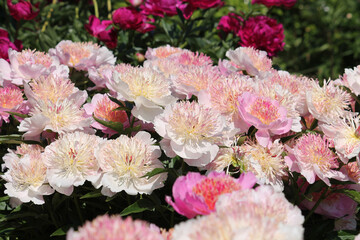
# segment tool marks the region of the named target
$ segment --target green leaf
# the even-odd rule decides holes
[[[124,129],[123,131],[123,124],[119,122],[106,121],[99,119],[94,116],[94,113],[93,116],[94,120],[107,127],[120,133],[123,133]]]
[[[113,97],[108,95],[109,99],[115,103],[122,107],[125,107],[124,103],[117,99]]]
[[[154,169],[150,172],[147,173],[143,176],[141,178],[147,177],[148,180],[150,178],[161,173],[168,172],[168,169],[162,168],[156,168]]]
[[[153,202],[151,200],[147,199],[139,199],[139,200],[124,209],[120,214],[120,216],[126,216],[130,214],[143,212],[146,211],[153,211],[155,207]]]
[[[57,230],[50,235],[50,237],[57,236],[62,236],[66,234],[66,233],[63,228],[58,228]]]
[[[8,114],[9,112],[9,114],[23,118],[26,118],[31,117],[29,115],[25,114],[23,114],[15,112],[7,111]]]
[[[100,191],[101,190],[95,190],[97,191],[90,192],[86,194],[79,198],[81,199],[94,198],[103,196]]]
[[[343,193],[349,197],[351,198],[358,203],[360,203],[360,192],[356,191],[357,190],[345,189],[338,189],[334,191],[337,192]]]

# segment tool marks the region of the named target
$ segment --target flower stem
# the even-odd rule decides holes
[[[322,200],[324,200],[326,197],[325,196],[328,190],[328,188],[326,188],[319,198],[316,203],[313,207],[308,214],[305,219],[305,222],[309,221],[308,220],[312,215],[320,204]]]
[[[99,13],[97,0],[93,0],[94,9],[95,15],[98,19],[99,17]]]
[[[75,196],[73,197],[76,209],[77,212],[81,222],[82,224],[84,221],[83,216],[82,216],[79,203],[77,196]]]
[[[111,0],[107,0],[107,5],[108,15],[108,19],[112,20],[112,14],[111,13],[112,9]]]

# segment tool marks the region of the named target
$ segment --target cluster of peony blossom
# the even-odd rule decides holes
[[[336,220],[335,229],[356,229],[355,215],[357,203],[339,191],[324,196],[328,189],[307,193],[306,189],[312,184],[322,181],[332,189],[357,189],[360,182],[359,158],[360,148],[360,117],[353,107],[360,91],[360,68],[346,69],[344,75],[335,81],[326,81],[320,86],[317,80],[297,76],[272,68],[272,62],[265,52],[248,47],[240,47],[226,53],[227,59],[221,59],[217,65],[205,54],[168,46],[147,49],[145,65],[136,67],[126,64],[115,64],[116,60],[111,51],[90,42],[82,43],[64,40],[47,53],[33,50],[9,51],[9,62],[0,58],[0,121],[9,122],[9,114],[14,114],[20,123],[18,129],[26,140],[47,140],[48,146],[22,144],[3,157],[5,187],[13,205],[29,202],[44,204],[43,196],[58,192],[70,196],[75,188],[88,181],[104,195],[111,196],[124,190],[129,195],[151,194],[153,190],[163,187],[167,176],[166,171],[147,179],[142,177],[156,168],[165,168],[159,158],[163,152],[168,159],[179,155],[188,165],[207,171],[207,176],[192,172],[178,178],[173,186],[173,201],[170,196],[165,199],[178,213],[189,218],[205,215],[179,224],[171,233],[160,233],[155,227],[131,219],[123,220],[119,217],[101,217],[86,225],[77,232],[70,231],[67,239],[89,239],[97,234],[121,234],[143,234],[143,228],[155,235],[152,239],[236,239],[258,238],[263,239],[302,239],[304,219],[299,208],[310,209],[322,198],[314,212]],[[282,192],[296,171],[301,193],[308,194],[297,207],[288,202]],[[94,86],[86,90],[79,90],[68,76],[70,67],[73,71],[85,71]],[[123,129],[134,129],[130,134],[124,135],[106,126],[106,122],[115,123]],[[237,180],[228,174],[231,164],[243,173]],[[345,182],[341,185],[332,183],[332,179]],[[355,94],[350,94],[342,85]],[[253,189],[255,183],[260,186]]]

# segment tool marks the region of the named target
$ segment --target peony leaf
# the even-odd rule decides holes
[[[360,192],[356,191],[357,190],[345,189],[337,189],[335,192],[343,193],[349,197],[351,198],[358,203],[360,203]]]
[[[66,233],[63,228],[58,228],[57,230],[50,235],[50,237],[57,236],[64,236]]]
[[[124,209],[120,214],[120,216],[126,216],[130,214],[143,212],[146,211],[153,211],[155,208],[155,206],[153,202],[148,199],[139,199],[139,200]]]
[[[167,172],[170,170],[163,168],[156,168],[154,169],[150,172],[147,173],[143,176],[141,178],[147,177],[148,180],[150,178],[161,173]]]
[[[107,127],[118,132],[119,133],[123,133],[124,129],[123,128],[123,124],[119,122],[105,121],[95,117],[93,113],[93,116],[94,120],[98,122],[106,127]]]

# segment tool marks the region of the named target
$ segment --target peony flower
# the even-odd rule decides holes
[[[262,81],[267,83],[268,86],[276,85],[280,85],[284,89],[285,89],[295,96],[292,97],[298,99],[294,102],[296,111],[302,116],[306,116],[309,113],[306,102],[306,93],[309,88],[311,88],[311,82],[313,81],[306,77],[299,77],[295,75],[291,75],[291,74],[285,71],[276,71],[275,69],[271,69],[271,74],[264,77]]]
[[[277,23],[277,21],[266,16],[257,16],[255,17],[249,17],[245,22],[239,31],[238,35],[241,39],[240,45],[244,47],[252,47],[256,49],[266,51],[269,57],[275,56],[278,52],[283,50],[284,42],[284,33],[283,25]]]
[[[211,162],[216,156],[219,149],[218,145],[216,144],[221,138],[226,129],[226,123],[224,118],[220,116],[220,114],[214,110],[201,105],[195,102],[196,101],[190,102],[181,101],[173,104],[166,107],[163,113],[155,118],[154,123],[154,127],[156,131],[163,139],[160,143],[167,156],[172,157],[178,155],[183,158],[185,162],[191,166],[195,166],[199,167],[204,166]]]
[[[221,74],[217,67],[207,65],[205,66],[190,66],[186,68],[181,69],[176,75],[171,76],[171,80],[173,84],[173,88],[174,95],[180,98],[185,98],[190,99],[193,95],[198,96],[199,92],[206,89],[209,85],[213,84],[218,81],[220,81]]]
[[[289,203],[286,199],[283,193],[273,191],[271,187],[262,186],[255,189],[245,189],[240,191],[236,191],[220,196],[216,204],[216,212],[210,214],[206,216],[202,216],[195,219],[191,219],[176,225],[172,234],[172,239],[177,240],[200,240],[223,239],[237,239],[241,240],[252,239],[261,239],[268,240],[277,239],[281,240],[290,239],[294,239],[299,240],[303,239],[304,228],[302,226],[304,219],[299,208]]]
[[[99,67],[90,67],[88,70],[89,79],[96,85],[95,87],[88,89],[91,90],[95,90],[99,89],[108,88],[111,90],[111,94],[115,96],[114,91],[109,84],[113,77],[113,73],[116,72],[120,73],[124,73],[133,68],[130,64],[120,63],[122,64],[112,65],[108,64],[102,65]]]
[[[129,125],[128,117],[125,110],[115,110],[120,107],[118,104],[110,100],[110,99],[107,95],[99,94],[95,94],[92,99],[91,102],[84,105],[84,109],[89,116],[93,115],[101,120],[106,121],[117,122],[123,124],[127,123],[128,127]],[[95,121],[95,122],[90,125],[95,128],[100,130],[106,134],[112,135],[117,133],[117,132]]]
[[[226,56],[236,65],[237,69],[233,69],[237,71],[240,70],[244,70],[250,75],[254,76],[259,75],[270,70],[272,67],[272,63],[271,59],[267,57],[267,53],[266,52],[257,50],[251,47],[240,47],[234,50],[229,50],[226,52]]]
[[[33,107],[37,105],[38,101],[40,100],[44,102],[50,101],[51,103],[55,103],[58,101],[62,101],[65,99],[73,99],[77,101],[85,102],[87,98],[87,94],[86,91],[81,91],[75,87],[75,84],[71,82],[70,78],[65,78],[55,75],[50,74],[49,76],[41,76],[29,82],[24,84],[24,92],[29,101]]]
[[[331,124],[320,124],[319,126],[326,136],[333,141],[335,146],[336,152],[340,158],[345,164],[350,159],[357,156],[360,152],[360,116],[351,116],[349,115]]]
[[[153,122],[155,117],[163,112],[163,107],[171,103],[176,101],[176,98],[171,95],[170,86],[170,82],[161,74],[149,68],[139,67],[130,69],[123,74],[119,74],[115,72],[112,80],[109,84],[111,89],[117,92],[119,99],[124,99],[128,101],[133,101],[135,105],[131,112],[136,117],[145,122]]]
[[[92,119],[85,116],[85,111],[79,107],[84,103],[81,101],[76,103],[76,99],[70,99],[72,100],[66,98],[62,101],[58,100],[57,102],[53,103],[50,101],[46,101],[38,100],[37,104],[31,109],[29,113],[30,117],[23,120],[18,128],[20,132],[26,132],[23,134],[24,138],[38,138],[43,131],[49,130],[60,134],[78,131],[92,132],[90,126]]]
[[[102,215],[104,216],[99,216],[90,222],[88,221],[76,231],[71,228],[67,233],[66,240],[98,240],[102,239],[111,240],[120,240],[124,239],[141,240],[164,240],[164,239],[160,232],[160,229],[154,225],[141,220],[134,220],[133,221],[131,217],[127,217],[124,221],[120,216],[116,215],[111,216],[107,215]]]
[[[200,104],[213,108],[223,115],[228,121],[234,123],[235,127],[239,129],[239,132],[244,132],[248,130],[248,127],[244,121],[240,117],[238,110],[238,98],[245,92],[254,92],[254,84],[253,79],[245,75],[233,74],[226,77],[220,78],[220,80],[215,82],[210,83],[206,90],[200,92],[198,96],[198,100]]]
[[[238,179],[233,178],[223,172],[220,173],[216,172],[212,172],[207,176],[200,175],[200,173],[194,172],[190,172],[185,176],[177,178],[173,186],[173,195],[175,202],[173,202],[169,196],[166,196],[166,201],[174,208],[176,212],[189,218],[193,218],[197,215],[207,215],[215,211],[215,204],[221,195],[235,191],[253,188],[256,181],[255,176],[251,173],[242,174]]]
[[[192,15],[194,11],[198,8],[203,9],[213,8],[222,6],[223,4],[222,0],[183,0],[184,3],[189,3],[186,5],[180,5],[179,7],[182,11],[185,18],[185,19],[189,19]]]
[[[143,2],[143,0],[127,0],[127,2],[129,2],[133,7],[137,7],[141,5]]]
[[[310,184],[314,183],[316,179],[316,176],[322,180],[329,186],[331,185],[329,179],[329,178],[333,178],[339,180],[346,181],[347,177],[342,173],[336,170],[339,166],[336,155],[329,149],[329,142],[319,135],[317,134],[309,134],[304,135],[295,141],[295,145],[292,149],[288,148],[289,156],[285,157],[286,161],[289,166],[289,170],[299,172],[303,175]]]
[[[290,8],[294,6],[297,0],[252,0],[252,4],[262,4],[269,8],[273,6],[284,6],[288,8]]]
[[[153,190],[164,186],[163,183],[167,177],[167,173],[162,173],[148,179],[143,177],[146,173],[150,172],[156,168],[164,168],[163,165],[158,158],[161,156],[161,151],[159,147],[154,145],[155,140],[151,138],[150,134],[146,132],[140,131],[134,137],[130,138],[125,135],[122,135],[118,138],[114,140],[107,140],[100,145],[95,154],[103,173],[100,183],[102,187],[102,193],[107,196],[113,196],[114,194],[123,190],[128,194],[133,195],[140,193],[151,194]]]
[[[276,190],[281,191],[285,188],[282,179],[282,178],[287,176],[287,166],[282,155],[284,147],[277,138],[274,142],[270,148],[264,147],[259,144],[249,141],[237,148],[241,155],[241,158],[238,160],[240,165],[245,172],[253,172],[257,180],[257,183],[261,185],[268,184],[272,185]]]
[[[18,87],[11,85],[9,85],[5,87],[0,87],[0,127],[2,124],[3,120],[8,123],[10,120],[9,121],[10,114],[7,112],[21,112],[24,105],[23,93],[22,92]]]
[[[222,16],[218,24],[217,29],[220,30],[224,31],[226,33],[232,33],[235,35],[237,34],[241,27],[241,24],[244,20],[241,16],[234,13],[229,13],[228,15],[224,16]]]
[[[149,47],[146,52],[145,54],[145,58],[149,60],[152,60],[160,58],[166,58],[174,54],[176,54],[188,51],[188,50],[170,46],[171,45],[164,45],[166,46],[162,46],[155,48],[154,49]]]
[[[360,170],[359,166],[357,162],[348,162],[348,163],[342,166],[340,170],[343,173],[349,178],[349,180],[355,183],[360,183]]]
[[[39,4],[36,4],[34,7],[30,2],[23,0],[19,0],[18,3],[14,4],[13,5],[12,0],[7,0],[7,5],[11,16],[18,21],[22,19],[27,20],[31,20],[33,19],[39,14],[40,10],[34,11],[34,8],[38,8]]]
[[[11,205],[17,205],[26,202],[32,202],[36,204],[44,204],[43,195],[50,195],[55,191],[47,184],[46,171],[47,169],[44,163],[41,154],[43,148],[37,145],[30,145],[22,144],[15,150],[9,150],[9,153],[5,154],[4,159],[4,166],[9,170],[1,177],[6,181],[5,186],[6,190],[3,192],[12,198]]]
[[[352,69],[345,69],[345,72],[343,76],[342,75],[342,80],[345,86],[349,88],[355,95],[360,95],[360,65],[356,67],[355,67]]]
[[[44,161],[47,167],[47,171],[46,174],[50,185],[59,192],[68,196],[73,192],[73,187],[83,185],[86,180],[91,181],[96,187],[96,183],[99,179],[101,174],[99,170],[99,165],[94,155],[94,146],[98,146],[102,141],[99,137],[80,132],[75,132],[62,135],[59,139],[58,139],[46,147],[43,156]]]
[[[152,15],[157,16],[164,17],[164,15],[171,16],[177,15],[177,11],[176,8],[182,3],[181,0],[145,0],[145,2],[141,7],[142,13],[146,15]]]
[[[117,43],[117,34],[114,28],[111,28],[107,30],[108,26],[112,25],[112,21],[108,20],[100,21],[96,16],[92,15],[89,18],[89,23],[84,25],[85,29],[93,36],[104,42],[108,48],[112,49],[116,47]]]
[[[317,82],[313,81],[308,89],[306,93],[306,101],[308,108],[309,112],[317,119],[325,123],[330,124],[337,121],[341,117],[343,117],[348,114],[349,107],[347,106],[350,104],[351,98],[350,94],[336,86],[332,81],[326,82],[326,80],[321,88]]]
[[[238,107],[239,113],[241,117],[249,126],[253,126],[258,129],[255,136],[260,145],[265,147],[271,145],[270,133],[277,134],[277,135],[286,133],[290,131],[292,123],[292,119],[287,117],[287,111],[285,107],[280,106],[279,102],[275,100],[268,98],[255,95],[248,92],[244,92],[238,99]]]
[[[8,56],[9,49],[12,49],[16,51],[21,51],[23,47],[22,44],[23,43],[19,40],[16,40],[13,42],[10,41],[7,30],[1,29],[0,30],[0,69],[1,67],[5,63],[2,63],[3,59],[6,61],[9,61],[9,54]]]
[[[291,131],[295,132],[301,132],[302,128],[301,122],[301,118],[299,113],[296,109],[297,104],[299,101],[300,95],[293,94],[289,91],[278,84],[274,84],[269,81],[268,82],[266,77],[263,81],[258,81],[257,87],[258,89],[257,91],[258,95],[278,101],[280,105],[285,108],[287,112],[286,114],[287,118],[292,119]]]
[[[119,27],[124,30],[132,29],[143,33],[153,30],[156,27],[148,22],[152,22],[152,20],[147,17],[143,13],[139,12],[133,7],[121,7],[114,11],[112,15],[112,19],[113,23]]]
[[[41,76],[47,76],[51,74],[57,75],[62,77],[67,78],[69,74],[69,70],[67,66],[61,65],[58,58],[50,55],[46,53],[28,49],[20,52],[14,51],[16,50],[9,49],[9,59],[10,63],[0,61],[0,65],[2,68],[0,71],[3,75],[4,80],[10,81],[16,85],[22,85],[23,81],[28,82],[32,79],[37,78]]]
[[[53,56],[57,56],[62,64],[75,68],[77,70],[87,70],[91,67],[99,67],[104,64],[109,64],[114,65],[116,60],[112,52],[105,47],[101,47],[98,45],[91,42],[73,42],[69,40],[63,40],[57,44],[56,47],[49,50],[49,54]]]
[[[300,204],[301,207],[311,210],[320,198],[321,196],[324,197],[314,212],[332,219],[337,219],[341,218],[345,216],[351,216],[354,218],[356,213],[357,203],[349,197],[342,193],[334,191],[324,196],[322,196],[326,188],[322,188],[316,192],[312,192],[306,196],[306,197]],[[359,187],[357,186],[354,188],[355,185],[333,185],[332,188],[337,189],[354,189],[358,191]],[[302,186],[301,192],[304,193],[309,185],[306,183]],[[300,180],[297,184],[303,184]]]

